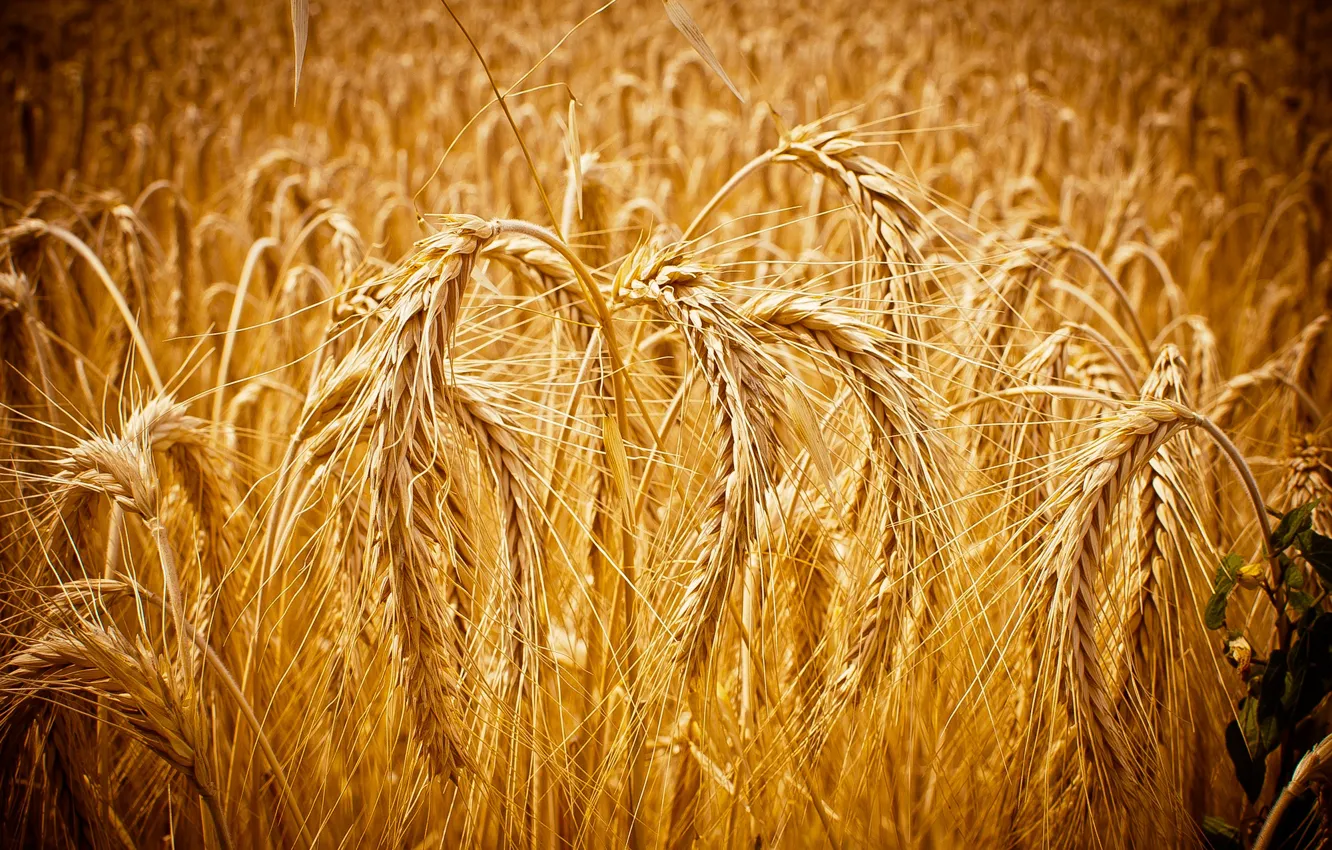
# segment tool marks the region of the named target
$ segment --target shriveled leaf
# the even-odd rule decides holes
[[[1312,524],[1312,514],[1319,500],[1314,500],[1286,513],[1272,534],[1272,546],[1275,551],[1284,550],[1292,544],[1298,536],[1310,529]]]
[[[619,426],[618,421],[614,416],[604,416],[602,420],[603,440],[606,456],[608,469],[617,492],[622,497],[627,496],[629,476],[627,456]]]
[[[681,33],[712,71],[718,75],[738,100],[744,103],[745,99],[731,80],[707,42],[701,31],[690,14],[678,0],[663,0],[668,17],[677,30]]]
[[[1226,747],[1239,782],[1250,802],[1256,801],[1261,793],[1265,777],[1265,761],[1261,753],[1251,753],[1238,722],[1233,719],[1226,728],[1225,735]]]
[[[308,36],[309,10],[309,0],[291,0],[291,15],[294,40],[295,62],[294,100],[299,91],[299,86]]]
[[[1237,633],[1227,639],[1225,652],[1227,660],[1240,671],[1241,676],[1247,676],[1252,665],[1253,661],[1252,647],[1246,638],[1241,633]]]

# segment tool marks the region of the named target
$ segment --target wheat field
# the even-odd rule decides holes
[[[729,848],[1324,847],[1332,840],[1332,438],[1332,62],[1332,13],[1315,3],[978,0],[644,0],[35,2],[16,0],[0,11],[0,825],[4,846],[120,848]]]

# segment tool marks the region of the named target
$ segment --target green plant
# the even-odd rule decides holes
[[[1277,793],[1291,781],[1297,762],[1323,738],[1315,712],[1332,690],[1332,612],[1326,607],[1328,588],[1332,588],[1332,540],[1311,527],[1317,499],[1283,514],[1268,543],[1280,574],[1260,562],[1247,564],[1234,553],[1222,559],[1214,577],[1213,592],[1204,612],[1205,626],[1224,635],[1223,647],[1227,660],[1236,670],[1245,690],[1235,706],[1235,716],[1225,728],[1225,744],[1237,779],[1250,803],[1258,802],[1268,782],[1269,761],[1275,761]],[[1235,589],[1257,590],[1269,602],[1277,644],[1264,657],[1254,649],[1259,639],[1244,628],[1231,628],[1227,620],[1228,604]],[[1240,833],[1219,819],[1210,818],[1203,824],[1211,845],[1219,847],[1238,840]],[[1250,624],[1267,622],[1250,617]]]

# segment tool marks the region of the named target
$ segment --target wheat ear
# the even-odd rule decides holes
[[[189,700],[179,680],[145,644],[131,643],[116,632],[85,623],[76,630],[56,630],[28,643],[22,650],[9,656],[4,662],[3,688],[11,698],[32,696],[34,691],[45,690],[100,700],[127,722],[129,733],[187,778],[209,807],[221,846],[231,847],[226,811],[213,779],[208,750],[208,727],[200,704]]]
[[[432,455],[434,399],[445,392],[447,369],[445,359],[457,325],[463,294],[480,250],[496,234],[495,224],[461,217],[448,221],[445,230],[421,245],[413,259],[390,275],[396,285],[390,301],[382,307],[387,318],[366,343],[376,365],[372,386],[357,385],[364,417],[370,424],[371,459],[368,470],[371,496],[368,559],[386,559],[394,605],[393,621],[416,732],[437,774],[456,778],[459,768],[470,764],[464,727],[459,716],[461,694],[458,680],[462,649],[444,593],[435,580],[428,540],[435,535],[428,511],[416,507],[417,473],[424,459]]]
[[[759,333],[810,347],[844,370],[868,414],[873,459],[884,482],[878,495],[885,503],[884,521],[890,523],[879,530],[883,545],[876,569],[861,594],[854,634],[838,681],[843,694],[869,684],[890,664],[890,646],[897,627],[899,601],[913,604],[912,627],[920,637],[930,628],[933,583],[941,572],[944,548],[957,538],[946,509],[957,502],[954,487],[957,466],[952,446],[943,439],[935,422],[935,409],[923,386],[888,350],[892,336],[818,297],[777,291],[746,306],[745,317],[756,325]],[[868,492],[870,477],[868,471],[859,478],[851,510],[858,511]],[[901,586],[895,577],[903,566],[911,579]]]
[[[774,366],[760,355],[758,346],[744,329],[745,319],[720,293],[720,284],[708,268],[688,260],[676,247],[656,252],[640,250],[621,268],[616,285],[625,306],[646,305],[680,331],[696,369],[706,383],[720,434],[718,450],[720,462],[708,517],[696,538],[703,549],[676,614],[677,635],[687,676],[695,676],[705,664],[733,586],[761,526],[763,505],[775,481],[778,441],[773,424],[781,409],[773,388],[781,383]]]
[[[1198,417],[1176,403],[1148,399],[1116,415],[1108,430],[1070,462],[1073,471],[1042,510],[1053,521],[1038,559],[1051,604],[1048,612],[1047,641],[1058,657],[1055,678],[1056,689],[1068,706],[1082,747],[1095,764],[1128,764],[1123,739],[1111,699],[1106,692],[1100,652],[1095,640],[1099,614],[1097,583],[1104,558],[1103,540],[1120,497],[1133,478],[1168,441],[1185,428],[1198,424]]]
[[[1150,706],[1158,706],[1162,697],[1166,672],[1162,611],[1163,575],[1170,565],[1170,555],[1179,551],[1181,530],[1175,518],[1180,515],[1179,501],[1187,499],[1184,483],[1184,471],[1188,468],[1191,451],[1185,435],[1163,446],[1146,461],[1148,468],[1140,505],[1140,540],[1129,613],[1125,623],[1126,685],[1136,687],[1147,696]],[[1157,359],[1142,388],[1144,398],[1165,400],[1188,406],[1188,377],[1186,365],[1175,346],[1167,344],[1160,349]]]

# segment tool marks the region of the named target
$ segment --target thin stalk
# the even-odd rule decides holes
[[[1210,435],[1226,454],[1242,479],[1259,521],[1269,566],[1267,593],[1274,607],[1279,648],[1284,652],[1289,652],[1291,625],[1286,613],[1285,595],[1282,569],[1278,559],[1279,554],[1272,549],[1272,528],[1260,490],[1250,468],[1239,450],[1217,425],[1205,416],[1193,413],[1195,423]],[[1290,737],[1290,729],[1282,731],[1280,747],[1280,765],[1283,772],[1293,760],[1293,749]]]
[[[167,606],[176,625],[176,638],[178,643],[195,632],[185,618],[176,557],[169,541],[166,529],[160,520],[154,517],[147,520],[150,532],[157,546],[164,578]],[[214,792],[205,793],[201,788],[200,794],[209,809],[219,844],[223,850],[228,850],[232,845],[220,801]],[[190,656],[182,650],[180,654],[182,663],[186,665],[188,677],[192,678]]]
[[[1055,278],[1049,283],[1050,288],[1058,292],[1062,292],[1075,298],[1096,315],[1109,327],[1113,329],[1118,337],[1124,342],[1126,348],[1134,352],[1145,368],[1150,368],[1152,361],[1145,359],[1135,342],[1133,337],[1114,316],[1111,312],[1082,287]]]
[[[285,487],[299,446],[304,440],[308,423],[301,420],[288,442],[278,469],[278,476],[271,495],[273,502],[272,513],[265,529],[263,555],[260,564],[260,581],[259,598],[262,602],[263,582],[275,553],[277,526],[285,524],[283,519],[290,501]],[[305,397],[307,406],[312,397],[323,360],[327,338],[327,326],[321,341],[315,352],[311,367],[310,383]],[[244,679],[248,677],[248,669],[241,672]]]
[[[1080,244],[1070,241],[1060,245],[1065,250],[1081,257],[1095,268],[1107,284],[1111,288],[1129,316],[1133,330],[1138,339],[1147,362],[1151,363],[1154,359],[1154,352],[1130,298],[1117,280],[1096,254]]]
[[[1297,397],[1301,401],[1317,423],[1321,423],[1323,419],[1323,413],[1319,405],[1307,391],[1297,383],[1287,376],[1278,374],[1275,379],[1286,385]]]
[[[615,398],[617,421],[623,434],[629,433],[627,416],[626,383],[656,445],[659,438],[635,385],[627,381],[625,364],[614,338],[611,315],[606,301],[590,272],[580,258],[564,242],[559,236],[539,226],[523,221],[507,219],[496,222],[500,231],[521,234],[539,240],[560,254],[572,267],[583,291],[584,298],[591,304],[602,327],[602,333],[612,364],[612,385]]]
[[[170,544],[165,526],[158,518],[147,518],[148,528],[157,547],[164,579],[164,587],[168,609],[176,626],[178,641],[186,632],[187,624],[181,594],[179,575],[176,557]],[[183,660],[188,657],[182,652]]]
[[[576,376],[568,407],[568,414],[560,426],[550,467],[551,472],[548,484],[545,511],[548,516],[553,512],[557,498],[557,489],[556,484],[567,449],[568,440],[581,398],[594,353],[600,341],[600,330],[594,330],[585,352]]]
[[[803,760],[799,760],[801,774],[826,836],[836,850],[842,850],[842,843],[834,831],[821,797],[818,793],[807,763]],[[755,680],[762,690],[761,697],[765,704],[773,706],[773,710],[778,713],[778,728],[783,736],[788,735],[789,726],[782,707],[785,702],[785,697],[774,699],[767,686],[766,676],[760,674]],[[742,643],[747,649],[751,643],[751,637],[733,603],[728,601],[725,609],[736,626]]]
[[[230,361],[233,353],[235,336],[238,329],[243,307],[250,282],[259,257],[264,250],[278,247],[278,241],[271,237],[264,237],[255,241],[248,252],[234,300],[223,345],[216,383],[213,393],[213,407],[212,420],[215,427],[219,426],[222,419],[223,407],[223,392],[227,382]]]
[[[1126,382],[1126,387],[1133,387],[1137,385],[1137,381],[1127,363],[1106,337],[1094,328],[1084,323],[1076,323],[1071,326],[1085,335],[1099,346],[1113,361]]]
[[[1277,826],[1291,803],[1306,791],[1310,778],[1323,767],[1332,751],[1332,735],[1324,738],[1304,756],[1295,768],[1291,779],[1282,790],[1272,807],[1253,846],[1253,850],[1268,850],[1274,840]]]
[[[112,298],[122,316],[157,393],[163,393],[165,388],[144,336],[123,294],[111,278],[103,263],[81,239],[69,231],[56,225],[41,222],[43,231],[67,244],[89,264]]]
[[[110,793],[110,749],[107,745],[109,739],[104,736],[104,730],[110,728],[105,725],[110,719],[105,698],[100,696],[97,701],[98,778],[101,795],[108,816],[114,816]],[[108,525],[108,533],[106,557],[104,564],[103,577],[107,579],[114,578],[118,570],[122,552],[122,537],[124,526],[124,509],[117,503],[112,500]]]
[[[652,438],[654,447],[659,447],[660,441],[658,433],[635,385],[627,381],[627,371],[614,336],[613,321],[605,299],[587,267],[558,235],[531,223],[517,220],[501,220],[497,222],[499,232],[517,233],[537,239],[560,254],[570,265],[583,290],[584,297],[595,311],[612,365],[612,384],[615,406],[616,420],[622,435],[629,433],[626,396],[626,385]],[[632,710],[636,712],[636,694],[637,658],[633,612],[633,598],[637,593],[633,563],[635,543],[627,503],[621,517],[622,546],[625,562],[621,569],[624,597],[626,663],[625,686]],[[634,787],[640,784],[635,779],[641,769],[641,747],[638,739],[630,740],[628,759],[630,774],[627,791],[632,795]],[[639,846],[639,838],[634,821],[631,816],[629,836],[629,847]]]
[[[747,177],[770,162],[778,153],[778,149],[771,149],[755,157],[734,173],[712,197],[699,212],[684,231],[680,241],[688,242],[695,232],[718,205]]]
[[[231,850],[233,843],[225,819],[220,800],[214,792],[205,792],[201,790],[200,795],[207,806],[212,820],[215,833],[220,850]]]
[[[122,555],[123,542],[122,537],[124,526],[124,509],[117,503],[113,501],[111,505],[108,527],[106,555],[104,564],[103,577],[108,579],[114,577],[118,570]]]
[[[1197,426],[1207,432],[1224,452],[1242,479],[1258,520],[1264,541],[1263,547],[1269,561],[1270,577],[1278,594],[1281,594],[1282,578],[1283,572],[1277,559],[1278,553],[1271,550],[1272,527],[1260,489],[1250,468],[1241,452],[1219,427],[1204,415],[1190,411],[1190,415]],[[1285,650],[1288,636],[1282,636],[1282,648]],[[1284,619],[1284,610],[1278,612],[1279,616]]]
[[[25,315],[24,324],[30,338],[38,372],[46,415],[45,421],[52,426],[56,425],[54,398],[48,361],[50,355],[46,345],[46,340],[39,321],[35,316]]]
[[[464,36],[480,63],[494,95],[515,135],[532,177],[558,239],[563,240],[558,218],[542,184],[534,162],[509,108],[504,95],[499,89],[484,57],[468,31],[457,16],[447,0],[439,0]]]
[[[647,494],[656,470],[658,460],[662,455],[663,451],[659,446],[651,452],[647,460],[633,505],[631,517],[633,521],[637,522],[645,503]],[[685,382],[680,386],[662,418],[661,429],[665,433],[665,427],[676,418],[684,400],[689,384]]]
[[[1034,395],[1064,398],[1095,403],[1110,407],[1118,407],[1124,405],[1121,401],[1094,391],[1058,385],[1036,384],[1006,388],[970,398],[949,407],[949,412],[955,415],[973,406],[995,400],[1007,398],[1015,398]]]

